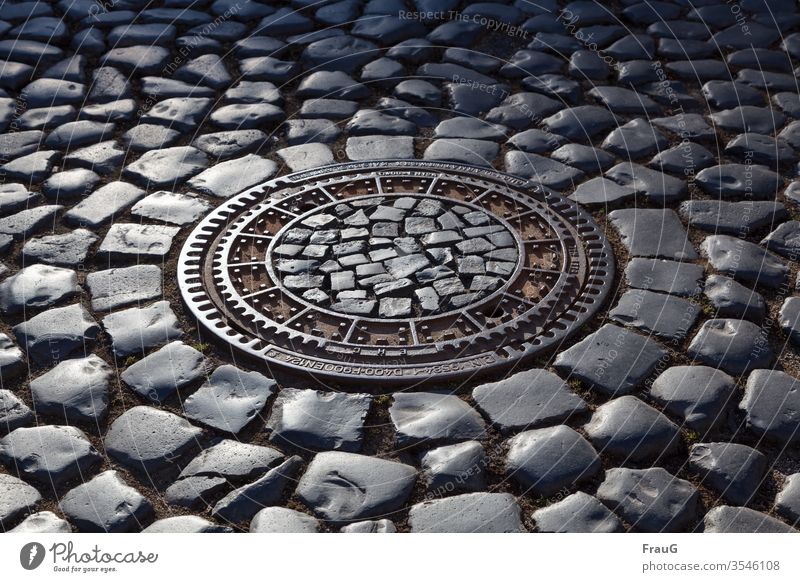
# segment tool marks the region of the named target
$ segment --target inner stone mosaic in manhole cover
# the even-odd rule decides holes
[[[393,194],[368,196],[345,202],[333,202],[298,218],[279,232],[268,252],[270,275],[287,289],[302,297],[301,301],[339,313],[362,317],[395,318],[419,318],[463,308],[482,300],[506,286],[520,268],[521,245],[512,227],[478,206],[432,196]],[[547,268],[557,268],[554,256]]]
[[[576,204],[538,185],[491,170],[447,163],[397,161],[343,164],[287,176],[246,191],[223,204],[195,229],[182,250],[179,266],[179,284],[186,303],[205,328],[243,352],[279,366],[310,373],[324,380],[355,380],[380,377],[394,383],[409,384],[467,376],[514,365],[522,359],[553,347],[590,318],[602,305],[614,272],[613,253],[597,226]]]

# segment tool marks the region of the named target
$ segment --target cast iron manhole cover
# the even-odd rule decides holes
[[[391,382],[409,384],[462,377],[516,364],[521,359],[555,346],[599,310],[615,274],[612,250],[591,217],[571,201],[531,183],[495,171],[456,164],[409,161],[388,161],[337,165],[283,177],[247,191],[223,203],[193,231],[182,250],[178,272],[180,289],[187,305],[205,328],[241,351],[275,365],[315,375],[321,379],[354,381],[378,378]]]

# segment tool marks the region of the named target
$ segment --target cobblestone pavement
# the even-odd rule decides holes
[[[800,53],[800,11],[791,0],[459,2],[455,0],[360,0],[275,2],[250,0],[5,0],[0,12],[0,531],[246,531],[262,532],[528,531],[796,531],[800,517],[800,298],[796,257],[800,245],[800,95],[793,61]],[[490,167],[538,182],[587,208],[614,248],[617,273],[605,308],[568,340],[509,374],[393,390],[377,380],[359,387],[324,387],[254,362],[202,334],[179,294],[176,278],[180,248],[199,221],[226,199],[275,177],[337,162],[413,158]],[[503,241],[464,236],[437,251],[442,268],[403,248],[444,230],[448,207],[392,221],[399,204],[372,214],[352,208],[340,216],[324,215],[284,233],[274,265],[294,294],[342,313],[394,318],[458,309],[460,297],[503,285],[503,265],[484,263],[481,252],[518,252]],[[350,243],[365,257],[332,277],[324,267],[325,245]],[[496,219],[473,210],[477,226]]]

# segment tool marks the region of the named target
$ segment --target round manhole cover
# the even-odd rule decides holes
[[[338,165],[290,175],[249,190],[223,203],[193,231],[182,250],[178,271],[180,290],[189,308],[206,329],[243,352],[274,365],[309,373],[323,381],[379,379],[406,384],[457,378],[515,365],[522,359],[555,346],[600,309],[614,274],[613,252],[594,221],[573,202],[526,181],[486,169],[447,163],[389,161]]]

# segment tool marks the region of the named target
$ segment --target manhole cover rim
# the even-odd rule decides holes
[[[548,350],[574,334],[602,308],[611,290],[616,266],[611,245],[589,214],[574,202],[536,183],[487,168],[446,162],[377,160],[331,165],[281,176],[247,190],[226,200],[202,220],[189,235],[181,251],[178,264],[178,285],[184,303],[199,322],[199,326],[227,344],[264,363],[295,372],[312,375],[317,380],[354,383],[358,384],[378,377],[392,385],[444,381],[495,371],[500,368],[517,368],[524,360]],[[445,175],[448,180],[462,179],[488,187],[499,182],[525,194],[566,221],[580,237],[576,246],[588,269],[582,291],[569,308],[547,323],[547,329],[515,345],[501,342],[496,348],[497,352],[506,352],[506,356],[463,368],[443,362],[392,364],[395,372],[407,370],[410,374],[385,375],[380,369],[386,365],[359,362],[349,366],[330,354],[295,353],[269,343],[264,337],[246,334],[226,323],[226,314],[220,310],[204,287],[201,260],[205,253],[203,247],[223,238],[231,224],[245,220],[260,203],[281,201],[315,178],[320,185],[337,182],[345,174],[353,179],[397,177],[410,171],[429,177]],[[312,336],[297,344],[322,346],[325,342]],[[500,328],[517,328],[513,322],[492,329],[486,334],[495,336]],[[276,191],[292,188],[285,196],[275,197]],[[464,363],[480,358],[463,356]],[[421,368],[425,375],[413,372]],[[562,316],[569,313],[569,321]],[[549,306],[542,305],[540,312]]]

